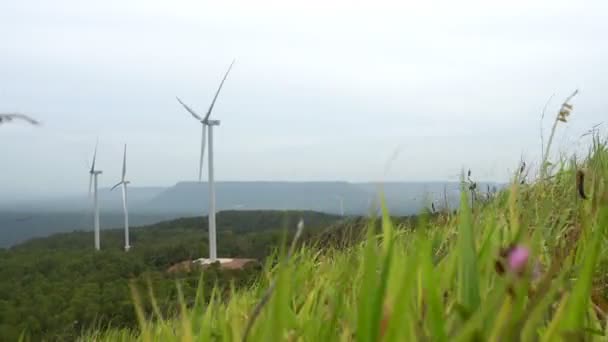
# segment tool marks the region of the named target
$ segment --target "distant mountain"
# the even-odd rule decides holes
[[[345,212],[349,214],[360,214],[365,212],[373,195],[355,184],[344,182],[216,182],[216,203],[218,210],[272,210],[308,210],[332,213],[340,213],[339,197],[343,199]],[[208,192],[208,182],[181,182],[164,191],[146,205],[147,210],[168,211],[178,210],[206,213],[209,199]]]
[[[81,195],[68,196],[49,199],[12,202],[3,201],[0,205],[0,210],[19,212],[38,212],[36,211],[53,212],[80,211],[89,210],[92,206],[92,201],[85,192]],[[164,187],[129,187],[128,199],[130,206],[134,208],[143,206],[167,189]],[[120,189],[113,191],[108,188],[101,188],[98,193],[100,206],[104,211],[122,211],[122,197]]]
[[[369,213],[380,193],[384,195],[388,207],[393,215],[412,215],[427,207],[434,201],[437,205],[445,203],[444,192],[450,207],[454,208],[458,205],[460,193],[460,182],[389,182],[381,184],[368,183],[331,182],[216,182],[216,203],[218,210],[310,210],[336,214],[341,212],[339,198],[343,199],[344,212],[349,215],[364,215]],[[195,213],[207,213],[208,203],[208,184],[204,182],[181,182],[165,190],[144,206],[154,212],[179,210]],[[485,192],[488,186],[501,186],[495,183],[478,183],[481,192]]]
[[[376,183],[322,182],[263,182],[216,182],[216,203],[218,210],[309,210],[336,214],[340,213],[340,198],[342,199],[345,213],[349,215],[364,215],[369,213],[380,193],[384,195],[388,207],[393,215],[409,215],[417,213],[433,201],[438,205],[444,203],[444,192],[450,207],[454,208],[458,205],[460,193],[460,182],[389,182],[380,184]],[[208,204],[208,184],[204,182],[181,182],[165,190],[145,205],[146,210],[157,212],[181,210],[186,212],[207,214]],[[478,190],[484,193],[488,187],[502,187],[496,183],[478,183]]]
[[[381,184],[373,183],[357,183],[359,187],[372,194],[383,194],[388,208],[392,215],[411,215],[419,212],[424,208],[428,208],[433,201],[437,207],[444,207],[447,196],[448,206],[453,209],[458,207],[460,196],[460,182],[386,182]],[[502,187],[497,183],[489,183],[486,182],[477,184],[479,191],[483,193],[487,192],[488,187]]]
[[[417,213],[434,201],[436,206],[442,207],[444,203],[444,189],[450,208],[456,208],[459,202],[459,182],[394,182],[384,183],[380,186],[374,183],[324,182],[281,182],[262,181],[258,182],[216,182],[217,210],[307,210],[335,214],[340,214],[340,199],[342,199],[345,215],[365,215],[370,213],[380,192],[384,195],[390,214],[403,216]],[[43,237],[53,233],[77,230],[90,230],[92,225],[91,200],[85,195],[47,200],[0,204],[0,247],[6,247],[33,237]],[[129,194],[130,222],[133,226],[149,224],[175,218],[207,215],[208,207],[208,184],[204,182],[181,182],[169,188],[155,187],[144,188],[130,187]],[[122,210],[121,193],[104,188],[99,191],[102,229],[116,228],[122,226]],[[485,192],[488,186],[501,186],[493,183],[480,183],[479,190]]]

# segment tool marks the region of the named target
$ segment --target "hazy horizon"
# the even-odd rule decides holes
[[[309,1],[302,5],[273,1],[226,1],[219,3],[142,1],[86,3],[68,0],[41,2],[25,0],[0,3],[0,112],[27,112],[44,123],[39,128],[17,123],[0,125],[0,142],[3,147],[0,169],[1,198],[87,193],[88,166],[97,137],[99,141],[100,188],[114,185],[119,179],[123,142],[129,145],[128,176],[134,186],[170,186],[178,182],[197,179],[201,126],[175,101],[175,95],[200,112],[205,112],[222,75],[232,58],[237,60],[214,109],[213,118],[223,121],[215,133],[216,180],[239,180],[314,181],[338,179],[351,182],[457,180],[460,170],[471,168],[476,180],[505,182],[521,158],[537,163],[540,153],[540,115],[546,101],[553,94],[544,123],[546,139],[553,118],[563,99],[578,87],[580,94],[573,100],[574,111],[567,126],[559,128],[554,151],[576,151],[586,145],[579,135],[606,118],[608,75],[601,67],[608,56],[606,41],[608,4],[601,1],[542,1],[533,4],[523,1],[495,4],[480,1],[416,3],[385,1],[333,2]]]
[[[2,206],[9,204],[26,204],[39,201],[60,200],[80,198],[88,198],[87,189],[82,190],[78,189],[74,191],[43,193],[24,193],[13,195],[5,193],[0,193],[0,210],[3,210]],[[449,184],[455,184],[460,182],[452,179],[451,180],[405,181],[367,181],[353,182],[338,180],[318,180],[314,181],[302,180],[288,180],[284,181],[266,180],[224,180],[216,181],[216,184],[237,183],[314,183],[325,183],[329,184],[338,183],[345,183],[353,185],[372,185],[393,184],[412,185]],[[199,181],[189,180],[184,181],[178,181],[173,184],[167,185],[152,185],[140,186],[132,184],[128,185],[131,191],[138,190],[159,190],[163,191],[185,184],[199,184]],[[111,191],[112,186],[99,186],[99,192],[110,192],[114,193],[116,205],[120,204],[121,195],[119,190]],[[505,182],[498,182],[490,180],[474,180],[480,183],[503,184]],[[204,181],[200,183],[204,185],[208,183]]]

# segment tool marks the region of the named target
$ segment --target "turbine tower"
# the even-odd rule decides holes
[[[343,218],[344,216],[344,198],[341,196],[337,195],[335,196],[338,201],[339,201],[340,214]]]
[[[127,146],[125,143],[124,148],[123,161],[121,181],[111,188],[111,191],[118,187],[122,185],[122,197],[124,217],[124,236],[125,246],[124,248],[127,253],[131,247],[129,241],[129,227],[127,199],[127,185],[131,182],[126,179],[126,162]]]
[[[215,189],[214,177],[213,154],[213,127],[220,124],[220,120],[209,120],[211,114],[218,96],[227,77],[234,63],[234,59],[225,74],[217,90],[209,108],[204,118],[203,118],[178,98],[177,101],[197,120],[202,124],[202,131],[201,150],[199,164],[199,183],[202,178],[202,170],[206,139],[208,138],[209,157],[208,170],[209,204],[208,220],[209,222],[209,258],[211,263],[217,261],[216,228],[216,216]]]
[[[95,167],[97,150],[98,144],[96,143],[93,159],[89,173],[90,173],[89,184],[89,198],[91,194],[91,187],[93,184],[93,195],[94,217],[94,241],[96,250],[100,250],[100,230],[99,213],[98,190],[98,176],[103,172],[100,170],[96,170]]]

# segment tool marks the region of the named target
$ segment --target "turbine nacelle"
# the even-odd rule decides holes
[[[130,181],[122,181],[118,183],[111,188],[111,192],[112,191],[118,187],[124,184],[125,186],[131,183]]]

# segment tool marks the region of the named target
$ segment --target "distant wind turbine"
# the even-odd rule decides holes
[[[129,227],[127,199],[127,185],[131,182],[126,179],[126,163],[127,145],[125,144],[124,148],[123,161],[121,181],[114,186],[111,190],[113,190],[118,187],[122,185],[122,194],[124,217],[124,229],[125,251],[128,252],[131,247],[129,243]]]
[[[95,169],[96,158],[98,143],[96,143],[93,159],[89,173],[90,173],[89,184],[89,198],[91,194],[91,188],[93,185],[93,195],[94,217],[94,233],[95,249],[100,251],[100,230],[99,213],[98,190],[98,177],[103,171]]]
[[[340,215],[343,216],[344,216],[344,198],[341,196],[336,195],[335,197],[338,199],[339,203],[340,211]]]
[[[225,74],[217,90],[209,108],[204,118],[199,115],[177,97],[177,101],[197,120],[202,124],[202,130],[201,151],[199,165],[199,183],[202,178],[202,168],[204,156],[206,138],[208,129],[209,167],[208,175],[209,193],[209,211],[208,215],[209,227],[209,243],[210,261],[215,262],[217,258],[216,231],[216,214],[215,191],[213,161],[213,126],[219,126],[220,122],[219,120],[208,120],[211,114],[218,96],[227,77],[235,61],[233,60]]]
[[[25,121],[33,125],[38,125],[41,123],[40,122],[26,115],[18,113],[3,113],[1,114],[0,115],[0,124],[7,122],[10,122],[16,119]]]

